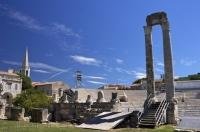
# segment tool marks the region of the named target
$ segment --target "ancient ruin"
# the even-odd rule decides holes
[[[0,84],[0,118],[9,120],[38,122],[42,123],[53,122],[60,122],[64,121],[76,123],[76,127],[97,129],[104,130],[108,130],[113,128],[130,127],[155,127],[164,124],[178,124],[178,115],[184,117],[183,119],[187,119],[189,118],[183,116],[195,116],[200,117],[200,81],[183,81],[185,82],[178,81],[174,83],[173,71],[172,52],[170,38],[170,30],[167,15],[165,12],[157,12],[147,16],[146,21],[146,26],[144,26],[146,57],[146,69],[147,79],[142,80],[146,82],[140,85],[136,84],[135,86],[141,86],[137,89],[125,89],[119,85],[119,89],[111,85],[108,89],[107,85],[105,89],[92,89],[78,88],[72,89],[61,87],[63,85],[55,85],[57,89],[55,93],[49,92],[53,100],[49,108],[32,108],[30,113],[26,113],[24,108],[16,107],[11,104],[13,98],[8,98],[8,91],[3,97],[2,93],[3,89],[3,85]],[[164,72],[164,78],[162,81],[155,83],[154,72],[153,47],[152,40],[152,28],[156,25],[160,25],[162,29],[163,39]],[[56,82],[52,83],[37,84],[37,88],[47,88],[44,86],[51,84],[50,86]],[[29,64],[25,68],[24,72],[27,72],[28,77],[30,74]],[[188,86],[192,87],[194,91],[186,89]],[[182,122],[183,127],[188,120]],[[21,79],[17,81],[21,83]],[[175,91],[175,87],[179,89]]]
[[[154,13],[152,14],[147,16],[146,21],[147,25],[145,27],[144,25],[145,37],[146,57],[146,63],[147,83],[147,94],[148,100],[155,97],[154,71],[153,62],[153,57],[152,38],[151,34],[152,32],[152,27],[156,25],[160,25],[162,29],[163,38],[164,66],[164,77],[166,92],[166,105],[168,104],[166,115],[167,123],[174,124],[176,124],[177,108],[176,103],[177,105],[177,101],[175,99],[175,92],[174,81],[173,72],[172,53],[171,48],[170,35],[169,30],[170,32],[169,25],[167,14],[164,12],[157,12],[159,13]]]

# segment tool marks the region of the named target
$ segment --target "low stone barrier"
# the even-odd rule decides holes
[[[10,114],[10,120],[20,121],[24,120],[24,116],[25,110],[24,108],[16,107],[11,107],[11,114],[10,112],[11,116]]]
[[[34,122],[39,122],[40,123],[49,121],[48,120],[48,109],[38,108],[33,108],[31,111],[31,120],[29,121]]]
[[[74,102],[76,103],[56,103],[52,104],[52,108],[53,107],[51,111],[53,119],[51,120],[56,121],[67,121],[77,119],[81,119],[79,120],[83,121],[87,119],[95,116],[99,114],[100,113],[108,111],[119,112],[121,111],[119,107],[120,107],[120,104],[118,103],[104,102],[100,102],[102,103],[94,102],[90,107],[88,103],[78,103]]]

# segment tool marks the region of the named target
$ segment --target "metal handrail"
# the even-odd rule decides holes
[[[152,94],[149,94],[146,100],[147,101],[148,101],[146,106],[148,107],[144,107],[143,112],[140,114],[139,123],[141,119],[144,114],[148,109],[151,105],[152,104],[152,100],[150,99]],[[145,106],[145,105],[144,104],[144,106]]]
[[[166,109],[169,104],[169,103],[166,102],[165,106],[164,104],[164,109],[162,109],[161,113],[163,113],[163,110]],[[159,123],[160,125],[160,120],[162,116],[162,114],[160,114],[160,117],[159,115],[157,123]]]
[[[155,118],[156,124],[159,123],[160,119],[162,116],[163,110],[166,109],[167,105],[168,107],[168,102],[167,104],[166,99],[162,100],[162,101],[159,106],[157,110],[156,111],[155,116],[154,114]]]
[[[152,94],[148,94],[150,95],[147,97],[148,102],[147,103],[147,108],[149,108],[151,106],[152,102],[151,98],[150,100]]]
[[[157,110],[156,109],[155,117],[157,115],[159,111],[162,106],[163,102],[164,104],[165,99],[163,99],[160,104]]]
[[[142,113],[140,112],[138,112],[137,117],[138,115],[138,119],[140,119],[142,115]]]

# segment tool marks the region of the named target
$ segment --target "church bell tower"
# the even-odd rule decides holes
[[[23,74],[28,77],[30,77],[30,68],[28,54],[28,50],[26,47],[26,50],[23,62],[22,63],[22,71],[21,69],[22,74]]]

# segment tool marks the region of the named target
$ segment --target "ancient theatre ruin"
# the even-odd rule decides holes
[[[166,93],[166,103],[168,104],[166,108],[166,119],[167,123],[171,124],[175,124],[176,123],[177,109],[177,104],[176,106],[177,101],[175,99],[175,91],[174,82],[173,71],[172,54],[170,38],[170,33],[169,24],[167,16],[168,15],[164,12],[156,12],[158,13],[154,13],[147,16],[146,21],[147,26],[144,26],[145,36],[146,57],[146,63],[147,83],[147,99],[149,100],[155,98],[155,93],[154,74],[153,57],[152,38],[152,27],[156,25],[160,25],[162,29],[163,39],[163,44],[164,64],[164,77]]]

